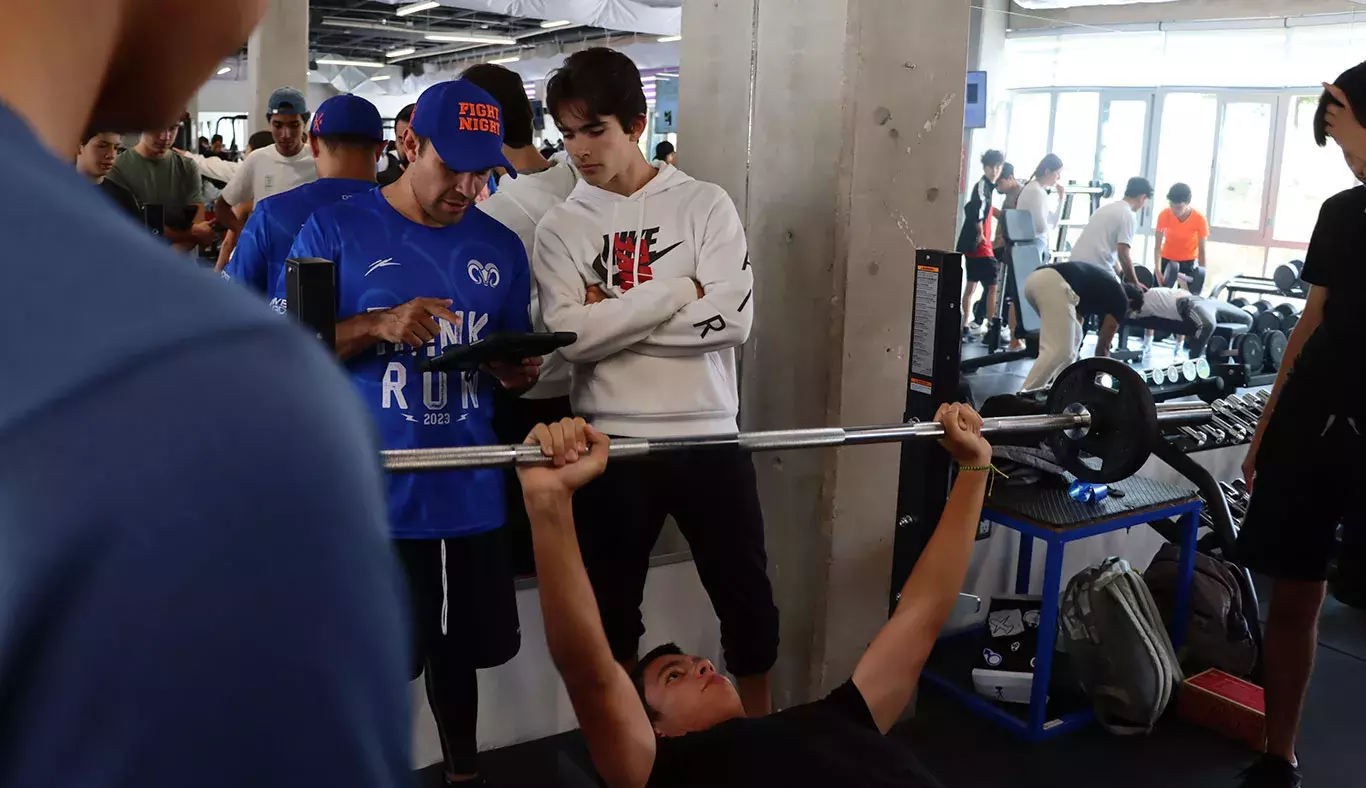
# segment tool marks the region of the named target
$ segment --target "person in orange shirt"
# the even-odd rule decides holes
[[[1207,240],[1211,232],[1206,218],[1191,207],[1192,192],[1190,187],[1182,182],[1171,187],[1168,194],[1169,208],[1163,210],[1157,220],[1155,250],[1156,264],[1154,269],[1158,286],[1177,287],[1178,281],[1185,282],[1192,294],[1199,295],[1203,287],[1207,265]]]

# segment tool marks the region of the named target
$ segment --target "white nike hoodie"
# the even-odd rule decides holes
[[[738,393],[735,347],[748,339],[754,314],[753,285],[744,230],[731,199],[718,185],[696,181],[668,164],[660,164],[657,176],[629,198],[580,182],[566,202],[548,212],[537,230],[532,270],[537,280],[543,319],[550,330],[577,332],[579,340],[562,352],[573,367],[571,397],[574,410],[607,434],[648,438],[736,433]],[[590,306],[584,303],[589,285],[601,287],[608,299]],[[706,291],[699,299],[695,281]]]

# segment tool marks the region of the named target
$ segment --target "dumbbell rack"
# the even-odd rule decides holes
[[[1254,393],[1245,393],[1215,400],[1210,403],[1217,415],[1210,423],[1191,427],[1179,427],[1163,431],[1167,440],[1177,448],[1186,454],[1211,449],[1248,444],[1254,435],[1269,393],[1265,388]]]

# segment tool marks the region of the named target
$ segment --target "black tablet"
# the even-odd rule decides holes
[[[544,356],[577,341],[577,334],[570,332],[540,333],[496,332],[472,344],[451,346],[440,356],[423,362],[420,368],[424,371],[464,371],[477,369],[490,362],[515,362],[525,358]]]

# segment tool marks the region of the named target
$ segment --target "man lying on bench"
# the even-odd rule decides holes
[[[937,529],[905,584],[898,609],[867,648],[850,679],[824,699],[755,719],[747,718],[735,688],[708,660],[668,647],[647,654],[630,676],[613,658],[576,540],[572,501],[573,493],[603,473],[610,440],[578,419],[537,426],[527,441],[555,459],[555,467],[521,467],[519,473],[531,525],[541,604],[550,654],[565,684],[595,766],[609,788],[834,785],[845,787],[935,785],[905,748],[884,737],[910,701],[923,666],[957,598],[972,551],[991,462],[991,448],[981,434],[982,419],[967,405],[945,404],[935,416],[947,433],[941,443],[961,466]]]
[[[1140,326],[1144,319],[1152,318],[1180,323],[1185,327],[1182,332],[1189,337],[1189,358],[1194,359],[1202,357],[1209,341],[1219,324],[1237,323],[1245,331],[1252,326],[1252,318],[1248,313],[1224,301],[1193,296],[1189,291],[1177,288],[1155,287],[1144,291],[1127,284],[1125,290],[1129,300],[1131,315]]]

